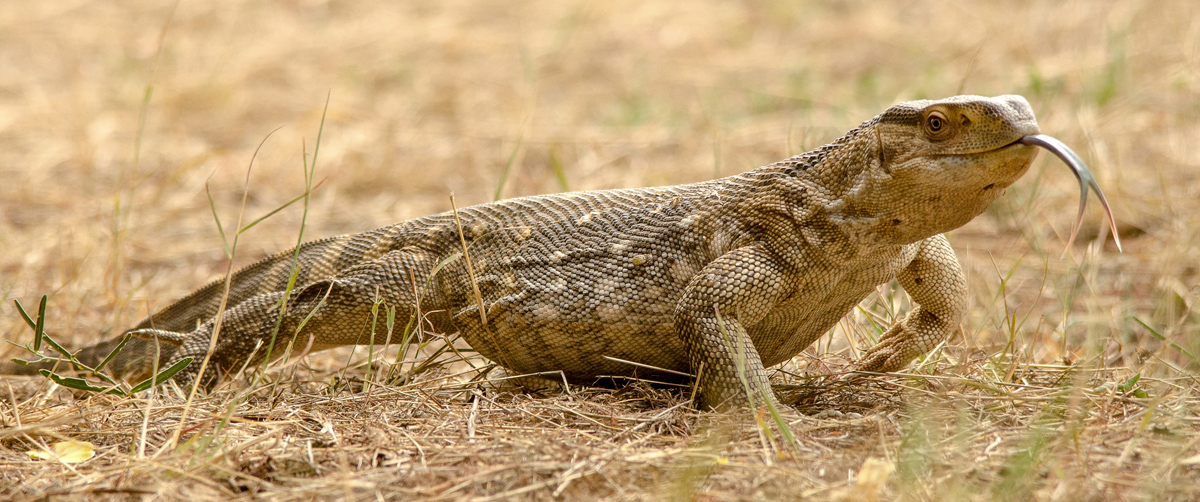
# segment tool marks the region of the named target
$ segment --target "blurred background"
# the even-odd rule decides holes
[[[899,101],[964,94],[1024,94],[1033,105],[1044,132],[1065,141],[1088,162],[1113,206],[1126,248],[1120,255],[1104,236],[1104,219],[1093,198],[1080,241],[1061,259],[1077,205],[1078,188],[1067,168],[1047,154],[985,214],[950,236],[971,278],[972,310],[954,350],[971,352],[1009,345],[1013,355],[1034,363],[1092,358],[1102,364],[1191,363],[1147,329],[1196,352],[1200,208],[1200,9],[1193,1],[1032,1],[967,4],[947,0],[867,1],[435,1],[134,1],[44,0],[0,3],[0,335],[24,342],[31,336],[11,305],[50,294],[50,331],[77,346],[123,328],[224,272],[222,245],[205,187],[228,230],[237,221],[247,169],[257,148],[244,222],[260,216],[304,192],[304,151],[312,161],[323,110],[329,104],[320,149],[305,239],[356,232],[448,209],[451,192],[460,206],[538,193],[685,183],[738,173],[821,145]],[[238,265],[295,245],[303,212],[297,204],[241,236]],[[867,309],[884,313],[904,301],[885,292]]]

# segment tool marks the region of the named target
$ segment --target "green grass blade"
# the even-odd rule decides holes
[[[206,182],[205,189],[211,212],[216,223],[222,242],[224,252],[228,258],[232,259],[232,251],[230,248],[227,237],[225,233],[217,212],[215,202],[211,194],[208,184]]]
[[[462,258],[463,254],[462,252],[457,252],[439,262],[432,271],[429,276],[431,281],[433,277],[436,277],[439,271],[446,266],[452,263],[458,259]]]
[[[238,232],[240,234],[244,233],[263,221],[283,210],[295,203],[303,200],[311,194],[308,192],[298,196],[274,209],[265,215],[255,220],[239,229]],[[323,181],[312,187],[313,190],[319,187]]]
[[[117,388],[109,387],[102,387],[91,385],[84,379],[73,377],[64,377],[47,370],[38,370],[44,376],[64,387],[92,392],[113,394],[120,396],[127,396],[127,393]]]
[[[79,362],[75,359],[74,354],[69,351],[47,334],[43,334],[43,341],[58,353],[68,358],[77,368],[91,371],[91,368]]]
[[[395,307],[388,306],[387,310],[387,314],[385,326],[389,333],[393,330],[395,323],[395,319],[396,311]]]
[[[794,446],[798,445],[786,419],[781,414],[774,404],[774,400],[766,393],[773,392],[770,388],[766,389],[762,389],[762,396],[769,414],[786,441],[788,445]]]
[[[329,294],[328,289],[325,295],[300,322],[294,331],[298,334],[324,305]]]
[[[15,305],[19,313],[30,328],[36,330],[36,324],[24,309],[22,305],[19,301],[14,299]]]
[[[250,223],[238,229],[237,234],[239,235],[247,231],[266,219],[270,217],[294,203],[307,197],[309,193],[307,190],[305,193],[280,206],[261,217],[254,220]],[[262,140],[253,154],[250,162],[252,167],[255,160],[262,147],[272,135],[284,126],[280,126],[268,133]]]
[[[153,377],[145,380],[139,383],[132,388],[129,393],[134,394],[158,385],[163,382],[169,379],[181,370],[188,366],[194,359],[190,357],[185,357],[171,366],[163,370]]]
[[[147,84],[143,96],[139,111],[137,130],[135,136],[135,141],[134,156],[132,165],[135,170],[138,167],[140,162],[140,151],[144,134],[147,115],[152,98],[154,88],[153,84]],[[156,64],[159,52],[156,52]],[[161,51],[161,38],[160,41],[160,46],[158,50]]]
[[[714,304],[714,311],[717,322],[718,330],[728,347],[734,351],[734,360],[736,373],[743,386],[747,401],[751,409],[755,408],[754,397],[756,397],[752,391],[746,374],[745,353],[745,347],[740,338],[735,341],[733,338],[741,333],[731,334],[726,327],[725,322],[718,308]]]
[[[125,333],[121,340],[105,357],[96,367],[95,370],[97,372],[101,371],[126,345],[132,337],[132,333]]]
[[[1132,391],[1135,387],[1141,376],[1140,373],[1135,373],[1134,375],[1122,383],[1117,386],[1118,390],[1126,393]]]
[[[510,154],[504,170],[498,183],[494,196],[494,200],[500,200],[503,189],[509,176],[516,157],[523,142],[523,132],[518,138],[515,146]]]
[[[1155,337],[1162,341],[1169,343],[1170,346],[1186,356],[1194,363],[1200,365],[1200,359],[1193,353],[1174,342],[1168,341],[1166,337],[1136,316],[1131,316],[1130,318],[1137,322],[1151,333]]]
[[[40,301],[38,314],[36,320],[34,346],[34,351],[39,352],[42,343],[44,328],[45,315],[48,299],[47,295],[43,295]]]
[[[322,115],[318,130],[318,134],[314,148],[312,163],[310,169],[306,171],[309,175],[308,182],[311,183],[311,175],[315,170],[316,165],[318,158],[320,146],[322,141],[324,126],[326,120],[329,103],[331,99],[331,89],[327,94],[327,98]]]

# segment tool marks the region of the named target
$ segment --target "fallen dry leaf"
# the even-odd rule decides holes
[[[81,463],[95,456],[94,447],[90,442],[69,440],[56,443],[51,446],[53,451],[37,450],[31,450],[27,452],[30,457],[34,459],[49,460],[57,460],[66,463]]]

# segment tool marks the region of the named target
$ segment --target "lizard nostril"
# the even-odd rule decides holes
[[[982,189],[985,191],[994,188],[995,184],[988,184]]]
[[[903,222],[899,219],[893,219],[891,223],[895,226],[898,225],[899,225]]]

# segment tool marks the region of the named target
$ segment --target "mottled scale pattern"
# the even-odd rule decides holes
[[[316,350],[350,344],[383,343],[383,331],[370,340],[370,307],[379,300],[396,309],[399,320],[419,309],[435,329],[460,333],[474,349],[516,373],[560,371],[572,382],[591,384],[622,376],[678,382],[680,375],[646,367],[696,374],[702,406],[757,406],[773,400],[765,368],[788,360],[817,340],[879,285],[897,278],[917,306],[862,357],[860,369],[896,371],[946,338],[964,317],[966,292],[963,274],[943,234],[977,216],[1029,167],[1037,151],[1014,142],[1038,129],[1027,101],[1018,96],[960,96],[943,100],[900,103],[833,142],[802,155],[727,178],[680,186],[554,194],[498,201],[426,217],[359,234],[316,241],[299,247],[297,284],[282,314],[278,306],[293,266],[293,250],[284,252],[236,272],[205,383],[263,357],[276,322],[282,323],[277,348],[294,338],[295,350]],[[224,285],[220,281],[203,288],[131,328],[142,337],[125,349],[113,368],[117,373],[146,376],[156,356],[164,366],[186,356],[202,359],[208,352]],[[175,377],[186,383],[199,376],[197,363]],[[112,341],[85,350],[84,357],[103,356]]]

